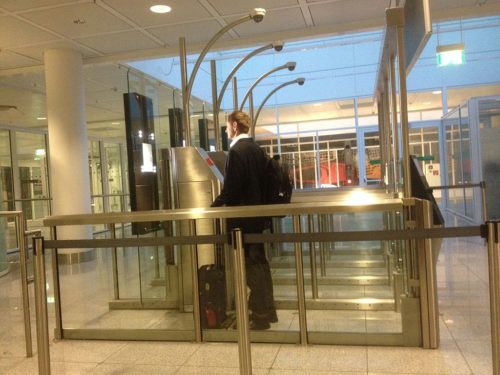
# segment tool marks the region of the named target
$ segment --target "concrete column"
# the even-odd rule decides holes
[[[91,213],[89,168],[88,163],[88,141],[86,123],[84,88],[82,65],[82,57],[79,52],[69,49],[51,49],[44,52],[49,143],[51,183],[52,193],[52,215],[83,214]],[[64,226],[57,229],[58,239],[89,239],[92,235],[91,226]],[[60,249],[61,261],[71,262],[89,260],[95,257],[94,252],[89,250],[75,249]]]

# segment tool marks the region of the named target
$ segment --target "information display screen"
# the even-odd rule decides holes
[[[157,175],[154,124],[154,118],[152,100],[146,96],[136,93],[124,93],[124,101],[126,132],[128,164],[128,176],[131,210],[134,211],[142,211],[159,209],[158,184]],[[147,233],[159,229],[159,222],[132,223],[132,232],[134,235]]]

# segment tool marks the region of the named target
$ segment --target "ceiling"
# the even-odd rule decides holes
[[[132,60],[179,55],[178,38],[185,36],[188,53],[199,52],[215,32],[229,23],[245,15],[254,7],[263,7],[268,11],[262,23],[246,22],[227,32],[213,48],[229,49],[278,40],[286,41],[338,34],[383,27],[385,8],[391,5],[391,0],[142,0],[0,0],[0,126],[9,126],[38,129],[47,127],[47,120],[37,120],[37,117],[45,117],[45,87],[43,71],[43,51],[52,48],[71,48],[80,51],[83,57],[86,93],[87,117],[90,132],[98,136],[100,131],[112,136],[122,134],[123,124],[114,124],[123,118],[122,93],[127,92],[127,70],[124,63]],[[500,13],[500,0],[431,0],[432,21],[496,14]],[[151,13],[149,7],[160,2],[172,6],[172,12],[162,15]]]

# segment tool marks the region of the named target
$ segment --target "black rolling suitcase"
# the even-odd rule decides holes
[[[200,266],[198,274],[199,278],[200,311],[202,328],[220,328],[222,324],[226,319],[226,294],[225,273],[223,267],[212,264]]]

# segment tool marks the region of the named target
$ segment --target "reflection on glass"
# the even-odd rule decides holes
[[[124,207],[122,207],[123,182],[122,175],[122,167],[121,148],[119,144],[105,142],[104,147],[106,164],[108,192],[109,196],[105,197],[106,207],[107,207],[106,212],[118,212],[125,211]]]
[[[16,151],[18,162],[18,170],[21,187],[21,206],[27,222],[28,229],[42,228],[42,219],[49,215],[49,206],[48,171],[46,153],[46,140],[44,134],[39,134],[16,132]]]

